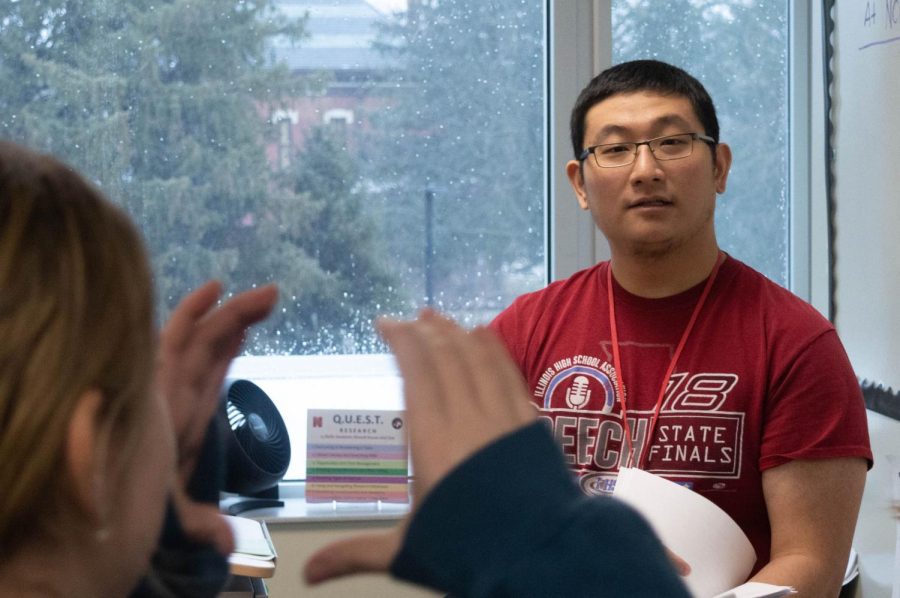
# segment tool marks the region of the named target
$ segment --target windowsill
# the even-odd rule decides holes
[[[273,507],[250,510],[240,513],[240,516],[265,521],[268,526],[276,526],[280,524],[389,521],[401,520],[410,510],[410,503],[367,502],[361,503],[340,503],[334,502],[316,503],[308,502],[303,494],[304,483],[282,483],[280,490],[282,495],[279,499],[284,502],[284,507]],[[233,503],[240,501],[241,497],[229,496],[220,500],[220,507],[224,510]]]

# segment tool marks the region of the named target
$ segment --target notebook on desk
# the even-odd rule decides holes
[[[235,549],[228,559],[232,575],[262,578],[269,578],[274,575],[277,561],[277,555],[265,522],[244,517],[223,515],[231,527],[235,541]]]

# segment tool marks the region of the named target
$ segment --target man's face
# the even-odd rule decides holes
[[[633,255],[666,255],[676,249],[700,249],[715,246],[714,213],[716,194],[724,192],[731,158],[729,148],[721,143],[715,151],[708,143],[695,139],[691,156],[672,160],[657,160],[646,145],[639,147],[634,162],[630,165],[608,168],[599,167],[591,155],[581,164],[574,160],[567,164],[567,172],[582,208],[591,212],[596,224],[607,238],[614,254],[622,252]],[[586,114],[584,147],[609,143],[643,141],[661,136],[685,133],[705,133],[689,101],[685,97],[636,92],[612,96],[593,106]]]

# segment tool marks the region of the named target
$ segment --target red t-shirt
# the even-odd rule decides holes
[[[647,443],[648,430],[665,372],[705,284],[664,299],[647,299],[633,295],[614,282],[616,318],[628,416],[635,454],[646,455],[644,469],[692,488],[723,508],[747,534],[759,556],[754,572],[769,561],[771,535],[761,482],[761,472],[797,458],[861,457],[871,461],[865,409],[859,385],[833,326],[808,304],[730,256],[723,263],[671,377],[651,443]],[[583,490],[590,494],[611,494],[618,470],[627,457],[621,413],[615,391],[616,377],[611,348],[607,291],[607,261],[519,298],[492,322],[521,369],[543,418],[548,422]]]

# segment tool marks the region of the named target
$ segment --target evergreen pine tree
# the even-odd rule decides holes
[[[348,228],[329,230],[333,223],[317,198],[282,184],[266,159],[265,142],[274,130],[263,118],[270,108],[308,91],[309,82],[268,61],[266,44],[276,35],[302,42],[304,21],[283,19],[274,9],[274,0],[25,0],[0,3],[0,135],[54,154],[78,168],[131,213],[143,228],[154,262],[161,319],[186,292],[212,276],[221,279],[230,292],[275,280],[283,291],[278,314],[256,331],[249,353],[311,353],[336,350],[318,345],[322,330],[360,329],[360,322],[349,318],[352,309],[334,310],[358,279],[386,280],[381,269],[370,274],[363,269],[377,262],[380,249],[369,241],[357,248],[357,235],[330,240],[347,248],[344,256],[368,255],[346,266],[336,254],[325,264],[310,239],[345,234]],[[383,285],[361,294],[376,302]]]

